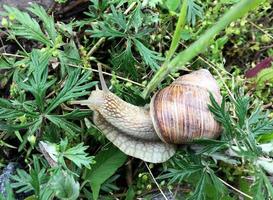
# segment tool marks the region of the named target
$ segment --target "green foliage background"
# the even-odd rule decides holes
[[[133,158],[129,158],[108,142],[92,123],[90,110],[71,105],[70,101],[77,99],[86,99],[97,83],[97,64],[100,63],[108,73],[107,80],[110,90],[128,102],[138,105],[146,105],[150,99],[143,99],[141,93],[153,75],[165,61],[171,59],[170,54],[184,50],[196,40],[239,0],[205,1],[187,0],[186,15],[181,8],[184,2],[177,0],[156,0],[146,1],[116,0],[106,1],[90,0],[90,5],[82,17],[67,22],[57,21],[43,8],[34,4],[25,11],[21,11],[16,8],[4,6],[1,32],[6,36],[3,44],[13,42],[17,48],[16,53],[3,52],[0,58],[0,133],[1,168],[12,162],[20,163],[10,183],[6,187],[7,196],[0,195],[0,199],[14,199],[17,194],[24,194],[27,199],[99,199],[134,199],[139,198],[150,199],[159,194],[164,198],[171,194],[177,199],[268,199],[273,198],[272,176],[273,172],[273,151],[272,88],[273,66],[263,70],[252,79],[245,78],[244,73],[265,58],[273,57],[272,42],[273,38],[272,23],[273,13],[271,1],[266,1],[246,16],[234,22],[212,40],[211,45],[178,72],[170,73],[157,88],[162,88],[171,83],[173,79],[191,70],[206,68],[212,72],[221,88],[221,92],[224,98],[219,106],[211,96],[210,109],[224,128],[220,140],[196,140],[193,145],[184,145],[169,162],[157,165],[149,164]],[[171,45],[177,22],[182,12],[184,19],[174,46]]]

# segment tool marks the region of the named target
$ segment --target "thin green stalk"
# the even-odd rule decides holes
[[[185,25],[186,21],[187,8],[188,4],[187,1],[189,0],[183,0],[183,4],[182,4],[180,12],[179,17],[175,30],[171,44],[169,51],[167,52],[166,59],[165,63],[166,63],[171,59],[175,52],[179,44],[180,39],[181,37],[181,33]]]
[[[155,89],[158,84],[170,73],[182,69],[186,63],[196,56],[212,43],[215,36],[232,22],[245,15],[246,13],[255,8],[265,0],[241,0],[241,1],[229,9],[219,20],[215,25],[210,28],[196,41],[186,49],[178,54],[175,58],[171,60],[169,64],[165,66],[162,66],[154,76],[145,89],[142,94],[145,99],[149,95],[151,91]]]

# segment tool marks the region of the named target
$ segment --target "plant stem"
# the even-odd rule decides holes
[[[213,42],[214,37],[228,25],[232,22],[245,15],[246,13],[255,8],[265,0],[242,0],[232,7],[221,17],[217,23],[210,28],[196,41],[186,49],[178,54],[176,57],[171,60],[169,64],[160,68],[149,83],[141,95],[145,98],[149,95],[151,91],[155,89],[159,84],[169,73],[179,71],[177,70],[183,69],[184,65],[200,53]]]
[[[187,7],[188,3],[186,2],[189,0],[183,0],[183,4],[182,4],[180,12],[179,17],[175,30],[171,44],[169,51],[168,51],[166,56],[166,60],[163,65],[166,64],[167,64],[174,54],[179,44],[180,39],[181,37],[181,33],[185,25],[186,21]]]
[[[239,190],[226,182],[222,179],[218,177],[219,180],[228,187],[242,195],[250,199],[252,199],[254,198],[249,195]]]
[[[104,37],[103,37],[99,39],[96,43],[91,49],[88,53],[87,56],[87,57],[91,57],[89,56],[93,55],[94,52],[105,42],[106,38]]]
[[[149,167],[147,163],[145,162],[144,162],[146,167],[148,170],[154,182],[158,188],[160,192],[165,200],[169,200],[168,199],[162,190],[160,186],[156,180]]]

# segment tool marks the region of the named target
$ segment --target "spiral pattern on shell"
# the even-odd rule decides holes
[[[150,112],[156,133],[157,133],[161,140],[167,143],[181,144],[186,143],[196,138],[214,138],[218,136],[221,130],[219,123],[214,119],[212,113],[208,110],[208,105],[210,102],[209,93],[211,92],[218,103],[220,103],[222,98],[221,97],[219,88],[217,83],[208,70],[202,69],[183,76],[182,76],[177,79],[169,86],[156,93],[152,99]]]

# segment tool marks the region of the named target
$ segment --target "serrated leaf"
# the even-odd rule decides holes
[[[19,36],[24,37],[24,38],[38,41],[48,46],[50,46],[53,44],[42,31],[40,26],[39,25],[39,24],[35,19],[31,18],[29,14],[21,11],[16,8],[5,5],[4,4],[4,8],[8,14],[9,15],[14,16],[16,21],[12,24],[11,28],[13,33],[17,36]]]
[[[136,33],[137,32],[138,32],[139,29],[143,23],[143,18],[140,5],[138,5],[135,9],[130,17],[130,19],[128,23],[128,26],[131,27],[131,26],[134,27]]]
[[[79,65],[82,63],[79,52],[76,46],[74,41],[72,40],[70,40],[70,42],[64,45],[63,44],[64,51],[59,51],[58,57],[60,61],[61,69],[61,76],[64,77],[65,75],[66,74],[70,72],[71,67],[69,67],[69,64]]]
[[[200,178],[193,193],[189,199],[190,200],[204,200],[205,198],[205,191],[204,193],[205,184],[207,176],[205,173],[202,173]]]
[[[146,64],[151,67],[152,70],[157,71],[158,67],[159,67],[158,62],[158,61],[162,61],[163,59],[158,53],[149,49],[142,43],[137,39],[134,38],[133,40],[134,44],[136,47],[139,53],[143,59]]]
[[[26,90],[26,91],[30,91],[35,98],[36,103],[41,111],[43,111],[45,105],[44,100],[46,93],[47,89],[56,81],[56,79],[48,80],[48,66],[49,60],[51,56],[49,52],[47,51],[43,52],[39,50],[34,49],[31,53],[30,56],[30,60],[28,64],[29,65],[28,70],[28,72],[27,77],[25,74],[21,74],[18,70],[18,72],[14,74],[14,79],[20,88]]]
[[[136,61],[132,53],[131,45],[131,41],[129,40],[128,39],[126,49],[122,52],[119,54],[114,56],[112,60],[112,62],[116,69],[120,70],[121,71],[126,71],[127,73],[131,73],[134,78],[138,77],[137,76],[137,74],[135,66]]]
[[[90,169],[90,164],[94,163],[93,158],[95,157],[91,156],[87,156],[89,155],[84,151],[87,150],[88,146],[83,146],[83,143],[81,143],[76,146],[68,149],[64,152],[63,151],[63,156],[75,163],[77,166],[81,168],[83,166]]]
[[[92,33],[92,37],[100,37],[98,38],[105,37],[109,37],[109,39],[119,38],[121,37],[125,37],[125,34],[123,32],[119,31],[112,27],[111,26],[111,25],[106,22],[102,23],[100,23],[96,26],[93,27],[93,30],[89,30],[85,31],[88,32]]]
[[[81,128],[79,127],[75,124],[69,121],[68,121],[61,116],[57,115],[45,115],[46,118],[52,122],[52,123],[61,128],[65,131],[71,136],[75,135],[75,133],[77,133],[81,132]]]
[[[219,197],[223,195],[225,191],[225,187],[218,177],[215,174],[211,169],[209,172],[210,173],[208,173],[211,180],[212,184],[214,187],[215,193],[217,193],[216,197],[217,196]]]
[[[14,65],[15,59],[11,58],[6,58],[1,56],[0,59],[0,69],[10,69],[14,67]]]
[[[195,25],[197,16],[200,18],[204,17],[203,16],[203,8],[195,2],[197,0],[186,0],[188,1],[188,5],[187,18],[188,23],[190,23],[194,26]]]
[[[82,71],[77,69],[69,73],[69,74],[65,82],[65,84],[63,88],[60,92],[51,102],[47,108],[45,112],[45,113],[49,113],[62,103],[67,101],[73,98],[77,98],[86,95],[90,93],[90,91],[86,91],[97,84],[97,82],[89,82],[90,72],[86,72],[81,76],[80,72]]]
[[[243,126],[244,126],[247,115],[247,113],[249,105],[249,97],[247,96],[239,96],[237,97],[236,98],[236,102],[234,102],[236,110],[235,109],[236,113],[236,114],[239,120],[239,123],[238,123],[241,128],[243,128]]]
[[[272,198],[273,198],[273,188],[272,184],[266,175],[262,172],[261,172],[265,186],[267,190],[268,194],[269,197]]]
[[[224,98],[222,101],[221,105],[218,105],[218,104],[212,94],[210,94],[210,97],[211,105],[208,105],[209,109],[214,115],[215,120],[216,120],[222,124],[225,129],[226,133],[226,136],[230,139],[233,134],[234,130],[232,126],[232,120],[229,114],[227,113]]]
[[[52,41],[55,42],[55,38],[56,39],[58,34],[55,28],[55,25],[53,17],[48,15],[43,7],[40,6],[34,3],[27,9],[30,11],[37,16],[38,16],[41,21],[42,21],[45,28]]]
[[[261,175],[257,173],[256,177],[255,178],[254,184],[251,186],[253,187],[251,187],[254,199],[259,200],[263,200],[265,199],[263,189],[263,178],[261,176],[257,176],[259,175]]]
[[[37,157],[33,155],[34,168],[29,170],[29,174],[25,171],[21,169],[17,169],[17,174],[11,177],[15,181],[10,185],[14,188],[17,188],[16,192],[18,193],[22,192],[27,193],[33,190],[38,199],[42,191],[46,190],[50,190],[50,188],[46,187],[44,187],[47,182],[49,178],[45,172],[45,168],[41,168]]]

